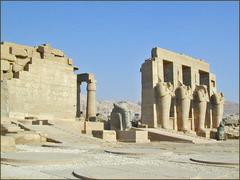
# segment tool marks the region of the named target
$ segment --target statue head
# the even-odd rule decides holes
[[[207,89],[207,86],[205,85],[199,85],[199,86],[197,85],[194,91],[194,99],[201,102],[203,101],[207,101],[207,102],[209,101],[209,97]]]
[[[171,96],[174,94],[173,89],[174,89],[173,85],[169,82],[163,82],[160,80],[156,85],[155,87],[156,97],[160,97],[168,95],[172,95]]]
[[[179,86],[176,90],[176,95],[177,99],[186,99],[184,98],[192,99],[192,90],[190,86],[187,86],[183,84]]]
[[[218,93],[216,92],[211,96],[211,100],[212,104],[219,104],[224,103],[224,96],[222,92]]]

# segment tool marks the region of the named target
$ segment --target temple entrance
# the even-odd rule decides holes
[[[182,69],[183,83],[184,85],[192,87],[191,86],[191,68],[188,66],[182,65]]]

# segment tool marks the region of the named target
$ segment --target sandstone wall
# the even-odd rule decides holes
[[[48,45],[43,45],[35,47],[24,46],[11,43],[2,42],[1,47],[1,116],[5,116],[23,118],[26,116],[35,116],[40,118],[55,119],[74,119],[76,114],[76,76],[74,73],[74,67],[71,60],[65,56],[63,52],[57,49],[53,49]]]

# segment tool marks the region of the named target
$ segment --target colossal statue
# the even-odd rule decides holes
[[[132,113],[128,109],[125,103],[118,104],[114,103],[113,105],[114,107],[111,113],[110,126],[111,130],[126,130],[131,128]]]
[[[212,113],[212,127],[214,128],[218,128],[220,124],[221,120],[222,121],[224,105],[224,97],[223,93],[214,93],[211,97]]]
[[[175,90],[177,91],[175,91],[177,106],[177,118],[178,130],[182,131],[186,131],[190,130],[189,118],[189,114],[191,102],[192,96],[192,91],[190,86],[186,86],[182,84]]]
[[[157,109],[158,119],[159,122],[158,123],[162,128],[169,129],[169,116],[171,104],[171,98],[173,95],[174,94],[173,89],[173,85],[169,82],[162,82],[161,80],[156,84],[155,89],[155,93]]]
[[[207,102],[209,102],[209,98],[208,94],[207,87],[206,85],[199,85],[198,87],[197,85],[193,94],[194,100],[194,105],[195,103],[194,109],[195,123],[196,121],[195,127],[196,131],[200,132],[203,131],[204,131],[206,111],[207,109]]]

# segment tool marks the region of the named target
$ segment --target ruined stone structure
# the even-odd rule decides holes
[[[131,128],[132,115],[131,111],[129,111],[125,104],[119,104],[113,103],[114,107],[111,113],[110,126],[111,129],[114,130],[127,130]]]
[[[88,84],[87,119],[94,117],[96,113],[95,110],[95,100],[96,82],[94,76],[86,73],[77,75],[73,72],[79,68],[73,66],[72,60],[65,55],[62,51],[54,48],[47,44],[40,45],[35,47],[25,46],[7,42],[2,42],[1,45],[1,117],[10,117],[23,118],[27,116],[31,116],[40,118],[53,119],[74,120],[79,109],[79,86],[82,81],[86,81]]]
[[[95,78],[93,74],[84,73],[82,74],[78,74],[77,77],[77,117],[80,117],[80,111],[81,113],[80,104],[80,91],[81,93],[80,85],[83,83],[81,82],[86,82],[87,84],[87,101],[86,116],[86,120],[95,121],[96,121],[96,82]]]
[[[224,98],[222,93],[217,92],[215,75],[209,71],[209,64],[199,59],[195,59],[185,55],[176,53],[160,48],[153,48],[151,54],[151,58],[146,60],[141,66],[142,86],[142,106],[141,104],[142,117],[141,121],[149,127],[159,127],[181,131],[189,131],[204,132],[208,128],[210,129],[218,127],[222,118]]]

